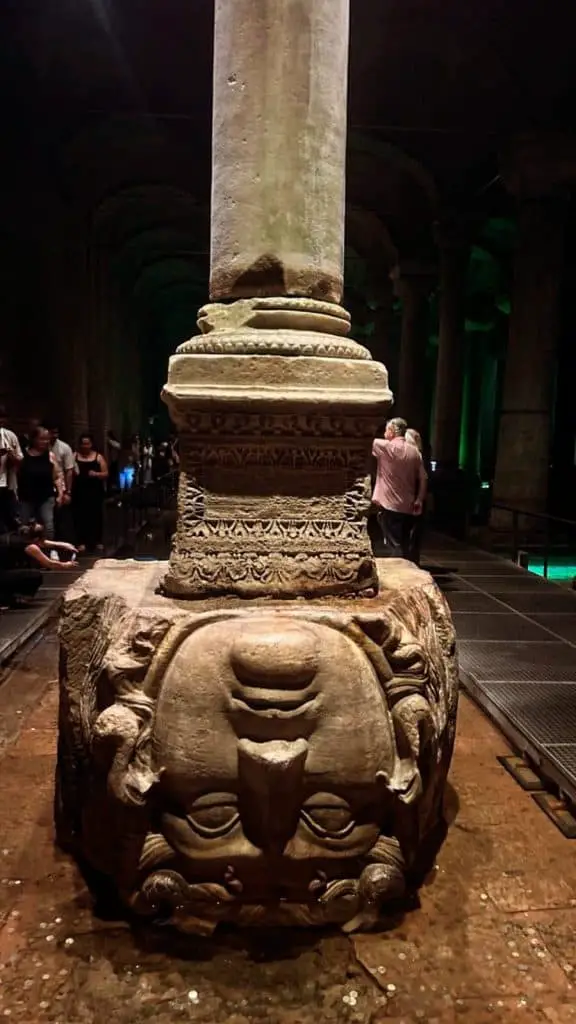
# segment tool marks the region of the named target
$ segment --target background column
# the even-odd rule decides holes
[[[518,236],[515,260],[511,316],[499,432],[493,501],[533,511],[545,510],[547,498],[559,302],[563,262],[563,230],[561,208],[557,202],[540,199],[527,199],[521,203],[518,213]],[[493,519],[498,523],[504,517],[496,515]]]
[[[429,332],[429,295],[433,280],[430,270],[418,267],[399,267],[392,271],[395,291],[402,304],[402,316],[398,382],[393,413],[402,417],[425,437],[429,436],[429,413],[426,386],[426,354]]]
[[[439,333],[432,443],[432,455],[439,469],[454,472],[458,470],[462,413],[465,352],[465,297],[469,250],[467,244],[457,231],[440,227],[437,234],[440,254],[439,299]]]

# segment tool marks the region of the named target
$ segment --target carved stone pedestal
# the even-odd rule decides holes
[[[341,924],[347,931],[370,927],[388,902],[402,896],[407,882],[416,877],[431,841],[442,825],[442,797],[453,744],[458,683],[453,628],[445,601],[429,576],[403,561],[378,562],[378,598],[279,601],[224,598],[184,603],[156,595],[165,564],[102,562],[67,591],[62,614],[61,706],[57,794],[58,839],[114,883],[126,906],[140,914],[169,921],[181,929],[209,935],[221,920],[246,924]]]
[[[381,426],[392,398],[385,367],[372,361],[369,352],[347,337],[350,316],[338,304],[281,297],[210,305],[201,310],[197,323],[204,333],[183,344],[170,361],[168,379],[163,395],[180,436],[181,466],[177,528],[168,572],[162,583],[164,593],[174,597],[201,597],[219,595],[286,597],[376,593],[377,578],[366,526],[369,503],[369,463],[372,441]]]

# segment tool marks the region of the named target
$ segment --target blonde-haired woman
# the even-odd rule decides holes
[[[405,434],[405,438],[406,442],[411,444],[418,449],[418,450],[422,456],[423,450],[423,446],[422,439],[420,433],[416,430],[412,428],[408,428]]]
[[[426,501],[426,494],[421,506],[414,514],[414,522],[411,530],[409,548],[411,560],[417,565],[420,565],[421,548],[423,528],[423,518]],[[417,449],[422,457],[423,453],[423,445],[421,436],[419,432],[412,428],[407,428],[405,435],[406,442]]]

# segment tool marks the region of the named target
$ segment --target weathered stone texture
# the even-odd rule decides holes
[[[380,597],[371,600],[239,601],[232,598],[184,603],[160,597],[154,592],[165,566],[102,562],[67,592],[61,623],[61,702],[58,780],[58,836],[113,882],[129,908],[149,917],[164,916],[183,930],[210,933],[221,919],[240,923],[315,924],[338,922],[349,931],[371,927],[383,905],[403,894],[407,881],[418,877],[431,841],[441,831],[443,790],[453,744],[458,683],[453,629],[445,601],[429,576],[404,562],[379,563]]]

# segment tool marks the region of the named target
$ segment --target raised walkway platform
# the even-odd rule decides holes
[[[44,584],[40,589],[31,607],[0,612],[0,666],[6,662],[18,651],[41,629],[56,612],[59,599],[63,593],[79,575],[93,564],[94,559],[83,559],[76,571],[53,571],[44,573]]]
[[[459,656],[462,682],[465,689],[498,725],[515,748],[528,757],[571,803],[576,804],[576,594],[517,567],[511,562],[443,536],[431,534],[424,544],[423,566],[433,572],[451,607],[459,643]]]

